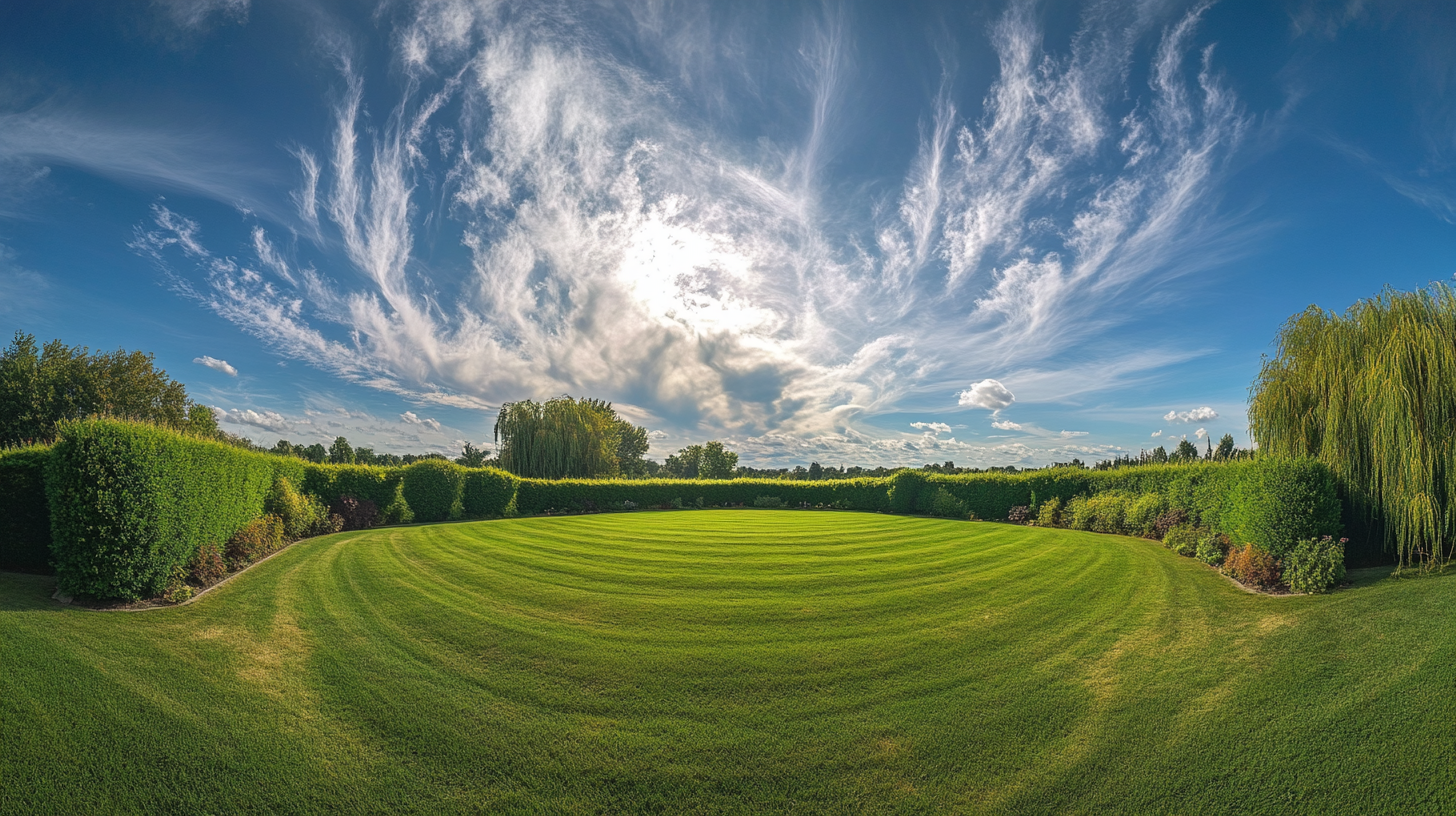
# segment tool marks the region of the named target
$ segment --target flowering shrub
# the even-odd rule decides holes
[[[279,516],[269,514],[256,519],[237,532],[227,543],[224,554],[229,567],[234,570],[239,569],[280,549],[285,541],[285,529],[283,521]]]
[[[1029,506],[1014,506],[1008,511],[1007,521],[1011,523],[1016,523],[1020,524],[1025,523],[1031,519],[1031,514]]]
[[[1283,577],[1293,591],[1307,593],[1325,593],[1345,577],[1344,555],[1347,539],[1334,539],[1330,536],[1301,540],[1283,560]]]

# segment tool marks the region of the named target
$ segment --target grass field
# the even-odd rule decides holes
[[[344,533],[300,543],[188,607],[141,613],[100,613],[55,606],[49,579],[0,573],[0,811],[7,813],[457,813],[1456,813],[1456,579],[1391,580],[1379,571],[1354,572],[1355,587],[1324,597],[1270,598],[1245,594],[1211,571],[1147,541],[1056,530],[851,513],[704,511],[526,519]]]

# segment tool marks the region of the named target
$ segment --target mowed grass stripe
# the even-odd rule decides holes
[[[0,813],[199,812],[642,813],[1451,812],[1451,690],[1456,687],[1456,636],[1430,626],[1456,599],[1456,583],[1444,577],[1405,582],[1360,572],[1355,588],[1324,597],[1273,599],[1244,594],[1210,571],[1151,542],[1065,531],[854,513],[694,510],[391,528],[304,541],[188,607],[128,616],[55,607],[45,580],[0,574]]]

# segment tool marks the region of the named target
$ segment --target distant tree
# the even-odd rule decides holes
[[[1179,443],[1174,453],[1169,456],[1169,461],[1175,463],[1183,463],[1196,462],[1200,457],[1198,450],[1194,444],[1184,438]]]
[[[355,464],[366,465],[371,465],[375,464],[375,454],[372,448],[368,447],[360,447],[354,449],[354,460]]]
[[[1155,464],[1163,464],[1169,462],[1169,456],[1166,450],[1163,446],[1159,446],[1150,453],[1150,461]]]
[[[703,446],[702,460],[699,471],[699,478],[710,479],[727,479],[732,478],[738,459],[738,453],[727,450],[720,441],[710,441]]]
[[[345,437],[339,435],[328,449],[327,460],[329,464],[355,464],[355,452]]]
[[[563,396],[541,403],[526,400],[503,405],[495,426],[497,460],[501,467],[517,475],[536,478],[597,477],[614,476],[622,471],[622,463],[619,459],[619,446],[626,442],[630,453],[638,441],[638,433],[616,414],[610,403],[594,399],[579,399]],[[645,430],[641,430],[641,443],[646,444]]]
[[[461,457],[456,459],[455,463],[465,467],[474,468],[479,468],[485,466],[486,454],[483,450],[475,448],[468,441],[464,445]]]
[[[315,443],[303,449],[302,456],[305,460],[316,463],[321,464],[327,460],[328,452],[321,443]]]
[[[647,468],[645,457],[650,445],[645,427],[635,426],[625,420],[618,419],[615,424],[617,439],[616,447],[619,472],[625,476],[636,477],[645,475]]]
[[[1236,450],[1234,440],[1231,434],[1226,434],[1221,438],[1220,443],[1213,453],[1213,459],[1222,461],[1232,459]]]
[[[824,478],[824,468],[816,461],[810,463],[807,474],[807,480],[817,481]]]
[[[703,459],[704,449],[702,445],[691,445],[680,449],[676,454],[668,456],[663,468],[670,476],[683,479],[694,479],[698,478]]]
[[[216,435],[216,418],[208,408],[192,403],[183,386],[155,367],[153,356],[139,351],[92,352],[84,347],[70,347],[56,339],[38,349],[34,336],[19,331],[0,357],[0,444],[12,444],[26,440],[53,439],[57,422],[91,416],[107,416],[148,422],[182,431]]]

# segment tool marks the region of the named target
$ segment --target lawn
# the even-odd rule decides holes
[[[1354,572],[1355,586],[1324,597],[1271,598],[1243,593],[1213,572],[1150,541],[1068,531],[854,513],[770,511],[692,511],[520,519],[343,533],[302,542],[187,607],[140,613],[97,613],[53,604],[50,579],[0,573],[0,813],[1049,813],[1456,813],[1456,579],[1390,580],[1382,570]]]

